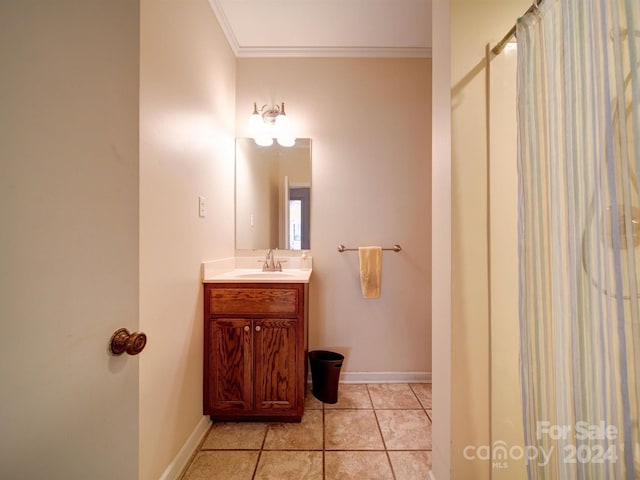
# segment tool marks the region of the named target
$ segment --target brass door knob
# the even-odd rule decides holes
[[[130,355],[136,355],[142,352],[146,345],[146,334],[139,332],[130,333],[126,328],[119,329],[112,335],[110,343],[110,350],[115,355],[120,355],[125,352]]]

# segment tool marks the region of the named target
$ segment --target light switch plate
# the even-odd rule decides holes
[[[199,202],[199,217],[206,217],[206,198],[202,196],[198,196]]]

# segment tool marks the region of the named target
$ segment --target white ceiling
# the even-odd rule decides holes
[[[431,57],[431,0],[208,0],[217,17],[237,57],[337,56],[342,57]]]

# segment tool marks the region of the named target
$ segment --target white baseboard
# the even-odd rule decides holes
[[[345,383],[427,383],[431,383],[431,372],[342,372],[340,376],[340,382]]]
[[[211,424],[210,416],[203,416],[176,456],[163,473],[159,479],[160,480],[177,480],[197,449],[204,436],[208,431]]]

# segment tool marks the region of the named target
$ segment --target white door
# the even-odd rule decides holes
[[[119,327],[138,330],[138,133],[139,1],[41,1],[3,0],[0,4],[0,427],[0,479],[133,480],[138,476],[138,357],[109,355],[107,347],[110,336]]]
[[[280,248],[286,249],[290,249],[289,226],[289,177],[285,175],[281,184],[281,198],[282,204],[280,208],[281,216],[280,214],[281,222],[280,228],[282,241],[280,243]]]

